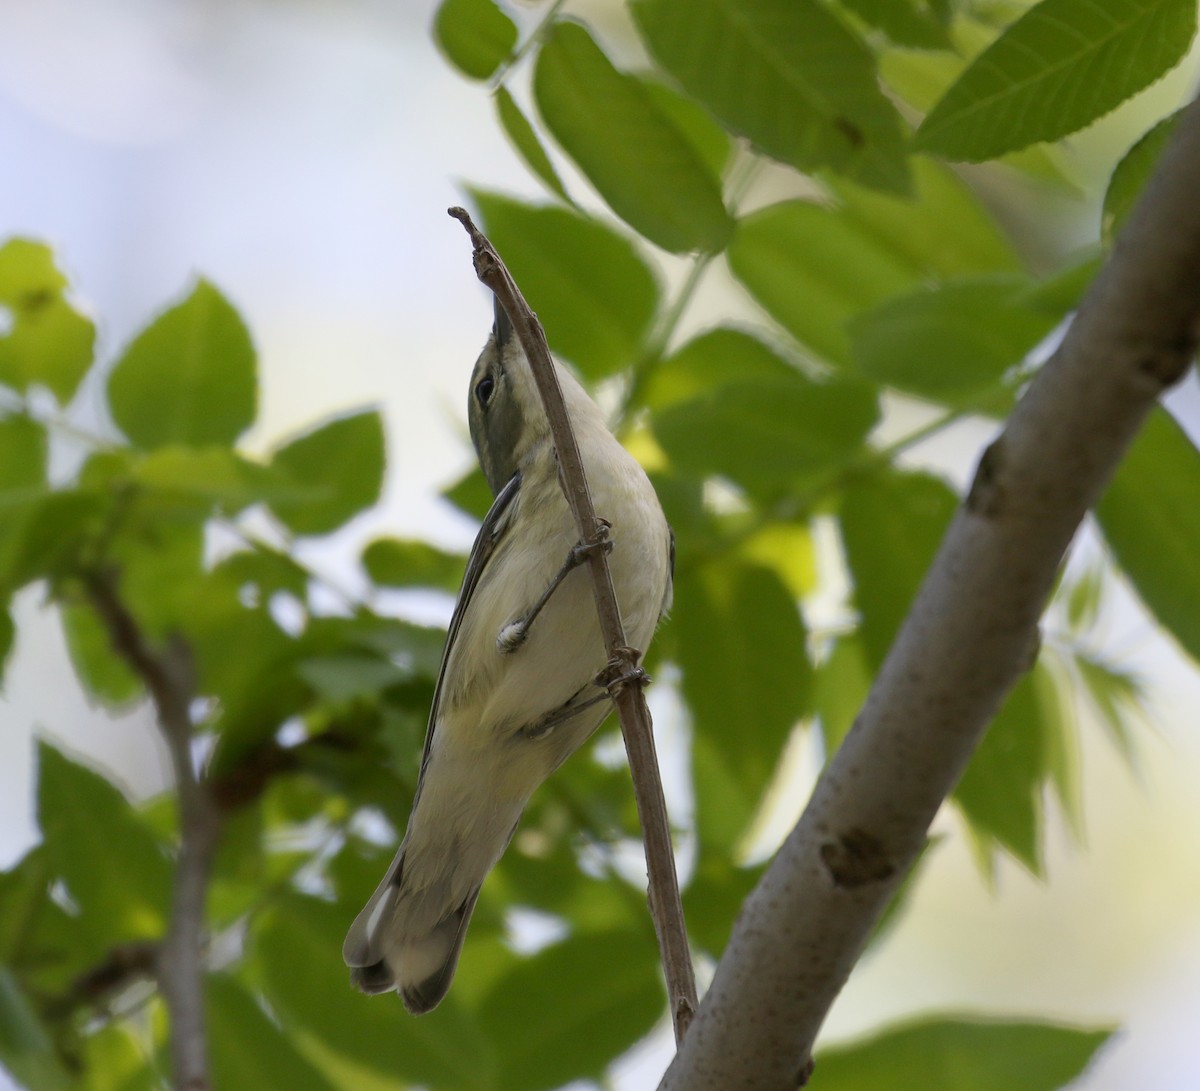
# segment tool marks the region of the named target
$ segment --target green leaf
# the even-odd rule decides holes
[[[231,445],[253,422],[256,414],[257,382],[255,353],[249,334],[236,310],[212,284],[201,279],[187,298],[164,313],[135,338],[115,366],[109,379],[108,394],[114,420],[135,446],[150,448],[176,443],[200,446],[208,444]]]
[[[820,663],[815,675],[814,698],[815,709],[819,717],[826,760],[837,750],[863,707],[872,681],[872,673],[868,666],[860,640],[853,634],[838,636],[827,656]]]
[[[861,223],[844,213],[806,201],[791,201],[766,208],[740,221],[728,255],[730,268],[760,304],[801,343],[831,364],[846,364],[851,356],[846,325],[850,318],[922,283],[921,271]]]
[[[275,451],[270,464],[292,481],[313,490],[312,499],[290,501],[276,500],[270,504],[271,510],[294,533],[305,535],[325,534],[336,530],[356,515],[375,504],[381,493],[385,463],[385,441],[382,421],[378,412],[371,410],[333,420],[290,441]]]
[[[297,662],[296,673],[321,696],[335,703],[345,702],[358,698],[376,696],[383,690],[408,680],[408,673],[385,659],[360,655],[343,654],[308,658]]]
[[[834,179],[831,185],[847,215],[877,240],[888,243],[896,254],[929,276],[948,277],[1020,272],[1023,262],[989,210],[955,172],[942,163],[925,156],[914,156],[911,161],[915,186],[912,196],[883,193],[842,179]]]
[[[617,71],[583,26],[573,23],[556,23],[545,38],[534,73],[534,92],[544,123],[614,211],[646,238],[670,252],[720,252],[731,238],[732,226],[718,183],[691,143],[658,107],[641,82]]]
[[[454,592],[460,587],[467,558],[458,554],[445,552],[425,542],[381,537],[369,543],[362,555],[362,563],[373,583],[395,587],[433,587]]]
[[[75,1085],[56,1052],[52,1040],[11,972],[6,967],[0,967],[0,1062],[10,1075],[24,1086],[42,1091],[66,1091]]]
[[[16,631],[8,603],[4,603],[0,610],[0,683],[2,683],[7,662],[15,644]]]
[[[716,958],[724,951],[743,903],[762,876],[765,867],[744,868],[735,866],[724,854],[712,853],[701,858],[683,896],[685,916],[690,942]]]
[[[79,912],[75,923],[97,952],[124,941],[160,938],[165,927],[173,871],[161,847],[118,789],[99,774],[76,763],[44,741],[39,746],[38,818],[49,858],[64,881]]]
[[[27,416],[16,414],[9,416],[0,416],[0,494],[14,492],[34,494],[45,486],[48,460],[48,442],[44,426]]]
[[[807,172],[826,167],[875,187],[904,191],[908,185],[901,117],[879,88],[871,54],[825,7],[813,0],[634,0],[632,11],[641,36],[660,64],[732,131],[747,137],[763,152]]]
[[[472,190],[471,194],[486,231],[543,324],[551,350],[574,363],[589,380],[604,377],[628,366],[636,355],[656,313],[660,291],[653,272],[630,241],[594,219],[564,208],[531,206],[498,195]]]
[[[984,847],[994,839],[1034,873],[1041,876],[1042,804],[1043,790],[1050,771],[1050,759],[1053,748],[1051,733],[1056,725],[1053,708],[1046,706],[1034,674],[1027,674],[1018,681],[992,722],[952,796]],[[1041,674],[1046,668],[1035,667],[1035,672]]]
[[[483,519],[492,504],[494,497],[480,469],[476,466],[470,470],[456,482],[444,489],[441,494],[455,508],[479,521]]]
[[[1200,660],[1200,572],[1195,559],[1200,556],[1200,468],[1200,453],[1175,421],[1162,408],[1155,408],[1118,468],[1108,488],[1095,510],[1100,528],[1116,560],[1156,619],[1194,659]]]
[[[854,482],[845,492],[839,516],[847,560],[854,586],[854,602],[861,618],[858,633],[869,669],[874,672],[882,663],[935,554],[958,503],[957,497],[943,481],[930,475],[889,470]]]
[[[1029,284],[1024,278],[1007,276],[943,282],[932,288],[897,297],[851,320],[850,331],[854,359],[865,376],[900,390],[953,406],[973,404],[990,391],[1001,392],[1005,374],[1018,365],[1057,325],[1058,317],[1029,307],[1022,297]],[[1003,411],[1012,395],[996,399],[995,408]]]
[[[480,1024],[489,1039],[503,1044],[496,1084],[507,1091],[539,1091],[558,1087],[573,1080],[599,1076],[612,1061],[650,1031],[665,1006],[651,937],[643,928],[595,933],[577,933],[519,962],[497,982],[479,1009]]]
[[[498,118],[505,132],[525,163],[542,182],[555,194],[568,203],[573,203],[536,132],[506,87],[500,85],[494,94]]]
[[[769,378],[788,380],[796,374],[796,369],[761,341],[747,332],[727,327],[718,327],[702,334],[683,346],[669,358],[660,362],[647,372],[641,391],[641,403],[653,409],[661,409],[748,379]]]
[[[682,690],[693,719],[696,777],[723,788],[719,796],[697,789],[698,822],[703,840],[729,846],[745,828],[775,772],[784,745],[809,702],[811,673],[806,646],[806,632],[796,601],[775,572],[733,559],[678,573],[672,625],[683,675]],[[745,727],[753,723],[754,745],[747,745]]]
[[[881,30],[896,44],[915,49],[949,49],[952,45],[946,26],[948,13],[942,5],[921,0],[840,0],[842,5],[860,17],[864,22]]]
[[[1091,700],[1118,749],[1126,761],[1132,764],[1136,757],[1136,748],[1130,719],[1141,710],[1142,688],[1135,677],[1097,658],[1079,652],[1072,660]]]
[[[252,953],[267,1001],[290,1028],[316,1038],[329,1049],[391,1079],[438,1087],[501,1087],[491,1078],[495,1062],[480,1034],[453,994],[434,1012],[416,1020],[406,1015],[396,999],[363,996],[352,989],[341,956],[341,942],[357,908],[292,894],[283,896],[255,920],[252,936]],[[471,973],[471,944],[469,940],[458,971],[460,976]],[[370,889],[360,891],[365,901]]]
[[[142,684],[126,664],[112,649],[109,635],[92,610],[87,605],[65,604],[60,609],[65,638],[72,662],[81,681],[89,694],[110,705],[122,706],[143,694]]]
[[[1133,145],[1117,165],[1112,174],[1104,197],[1101,221],[1102,238],[1110,246],[1134,206],[1157,164],[1183,110],[1181,109],[1157,122]]]
[[[655,434],[674,467],[696,475],[724,475],[753,493],[770,494],[810,475],[842,464],[861,448],[879,415],[875,390],[864,383],[847,380],[815,382],[794,371],[789,377],[752,379],[726,385],[691,400],[679,402],[659,412],[652,421]]]
[[[228,448],[219,446],[191,447],[169,445],[146,453],[132,460],[128,469],[128,481],[153,491],[155,501],[168,505],[177,502],[182,510],[190,508],[201,518],[209,516],[215,507],[234,515],[254,503],[267,501],[294,502],[312,499],[317,490],[311,486],[294,484],[283,475],[241,457]]]
[[[1164,74],[1185,55],[1196,29],[1196,4],[1191,0],[1056,0],[1041,0],[979,55],[925,118],[915,137],[916,147],[953,159],[978,162],[1043,141],[1056,140],[1086,126]]]
[[[1110,1036],[1111,1031],[1089,1031],[1046,1023],[926,1018],[894,1026],[854,1044],[819,1050],[816,1065],[828,1086],[843,1091],[893,1091],[896,1087],[918,1082],[923,1091],[1012,1091],[1054,1091],[1075,1081]]]
[[[7,313],[11,327],[0,338],[0,383],[24,393],[32,384],[49,388],[61,405],[70,401],[92,361],[95,336],[94,324],[71,307],[63,296],[67,281],[54,264],[52,252],[47,246],[27,239],[12,239],[0,248],[0,330],[6,329],[3,319]]]
[[[103,520],[105,506],[102,498],[88,491],[64,489],[11,504],[0,503],[3,519],[0,523],[0,590],[16,589],[33,580],[41,578],[56,578],[75,565],[75,554],[91,533],[98,530]]]
[[[518,37],[517,27],[494,0],[443,0],[436,13],[433,27],[435,40],[447,57],[464,75],[477,80],[487,80],[511,54]]]
[[[233,978],[225,974],[215,974],[205,981],[206,1015],[210,1033],[213,1086],[220,1088],[249,1088],[286,1087],[306,1091],[333,1091],[333,1086],[295,1047],[292,1036],[269,1019],[250,994]]]
[[[714,177],[721,178],[732,157],[733,142],[730,136],[703,106],[658,79],[655,73],[644,73],[637,77],[660,112],[670,119],[689,142]]]

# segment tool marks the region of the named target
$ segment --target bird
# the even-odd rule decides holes
[[[494,498],[473,545],[451,619],[432,702],[414,799],[405,835],[382,880],[348,931],[342,951],[354,986],[366,994],[397,991],[409,1013],[421,1014],[436,1008],[450,987],[481,886],[511,841],[534,790],[592,735],[611,710],[609,694],[597,678],[607,661],[586,559],[590,549],[605,548],[628,644],[643,653],[672,600],[675,541],[647,473],[611,432],[599,407],[565,366],[554,364],[598,516],[607,534],[596,542],[582,544],[563,492],[549,424],[527,359],[503,305],[496,299],[492,331],[471,375],[468,418],[478,460]]]

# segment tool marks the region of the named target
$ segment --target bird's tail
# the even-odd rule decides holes
[[[351,926],[343,947],[343,956],[351,971],[351,983],[365,993],[372,994],[394,990],[399,992],[407,1010],[413,1014],[422,1014],[435,1008],[445,996],[452,981],[479,890],[478,885],[461,901],[431,923],[417,927],[400,905],[405,893],[403,883],[404,857],[402,851],[377,889]]]

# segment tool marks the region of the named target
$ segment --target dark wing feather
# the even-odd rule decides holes
[[[520,472],[513,475],[497,495],[485,517],[473,545],[457,600],[448,629],[428,722],[421,763],[422,778],[430,753],[447,663],[465,613],[470,603],[473,593],[508,526],[515,511],[521,480]],[[420,793],[420,779],[417,791],[418,798]]]

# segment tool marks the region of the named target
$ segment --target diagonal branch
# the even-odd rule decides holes
[[[818,1030],[889,900],[925,842],[929,824],[955,783],[1007,691],[1034,660],[1041,614],[1070,541],[1159,396],[1188,370],[1200,331],[1200,102],[1182,115],[1173,140],[1106,266],[1088,293],[1058,351],[1037,375],[1000,436],[984,453],[969,491],[850,734],[820,779],[802,818],[745,904],[697,1018],[660,1086],[660,1091],[783,1091],[804,1078]]]
[[[170,641],[161,652],[152,648],[119,595],[114,571],[92,572],[86,579],[87,595],[105,627],[115,650],[144,683],[155,707],[159,727],[171,757],[179,799],[181,845],[177,863],[168,931],[158,950],[156,974],[170,1018],[172,1064],[176,1091],[207,1091],[210,1085],[204,1012],[204,930],[206,893],[220,832],[220,815],[207,785],[197,775],[191,754],[192,726],[189,708],[193,689],[190,654],[181,640]]]
[[[677,1043],[681,1042],[697,1006],[695,982],[680,897],[668,817],[660,779],[650,717],[640,685],[617,685],[610,690],[618,711],[629,762],[647,858],[648,895],[661,953]],[[498,254],[464,209],[455,207],[448,213],[461,222],[473,241],[476,276],[496,295],[507,313],[527,357],[548,417],[560,468],[560,480],[568,504],[575,519],[581,542],[596,541],[600,530],[579,451],[542,328]],[[600,625],[614,679],[629,675],[637,666],[635,653],[628,647],[605,552],[593,549],[588,555]]]

